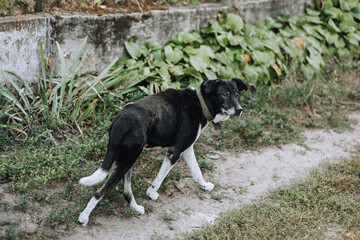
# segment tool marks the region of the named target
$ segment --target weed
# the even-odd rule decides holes
[[[177,215],[173,213],[168,213],[166,212],[162,214],[162,218],[163,220],[166,224],[170,230],[174,230],[174,227],[172,226],[172,222],[178,218],[178,216]]]
[[[211,196],[211,199],[215,200],[219,202],[221,202],[222,198],[222,196],[221,195],[211,194],[210,198]]]
[[[213,171],[214,167],[214,164],[208,161],[203,160],[198,163],[200,168],[202,172],[211,171],[209,172]]]
[[[69,206],[65,207],[63,207],[59,209],[54,209],[49,212],[46,216],[42,224],[44,227],[49,226],[53,229],[62,228],[67,229],[65,230],[70,230],[75,226],[74,223],[76,222],[77,218],[77,213],[78,213],[73,207]]]
[[[4,239],[7,240],[19,240],[20,238],[19,232],[16,229],[13,225],[10,225],[5,231],[5,235]]]
[[[16,204],[13,206],[15,210],[17,210],[21,211],[26,212],[30,206],[29,199],[30,201],[30,197],[26,195],[25,195],[21,201],[17,204]]]

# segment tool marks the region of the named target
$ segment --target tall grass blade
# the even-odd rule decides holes
[[[72,91],[75,83],[75,76],[76,74],[81,68],[84,64],[89,59],[88,57],[86,58],[81,62],[80,61],[83,55],[87,48],[87,36],[82,43],[76,57],[72,66],[70,70],[69,71],[68,78],[70,82],[69,83],[68,96],[70,99],[74,95]]]
[[[7,78],[8,82],[13,86],[22,100],[23,100],[25,108],[30,112],[30,108],[31,108],[30,104],[27,98],[25,92],[24,94],[25,90],[24,88],[20,88],[14,81],[9,78]]]
[[[44,109],[45,115],[45,119],[47,123],[50,123],[49,110],[48,102],[44,87],[41,81],[40,82],[39,87],[39,91],[42,104]]]
[[[3,71],[13,76],[24,86],[26,95],[30,97],[31,100],[32,98],[32,100],[36,98],[36,97],[31,89],[29,84],[21,77],[16,73],[12,71],[6,70]]]
[[[57,41],[56,43],[57,47],[60,60],[61,60],[61,63],[62,75],[60,83],[61,84],[60,91],[60,96],[58,108],[59,112],[61,111],[63,102],[64,100],[65,90],[67,82],[66,65],[63,52]]]
[[[56,121],[57,124],[59,122],[59,118],[60,116],[58,110],[58,99],[57,90],[58,89],[54,90],[54,94],[53,98],[52,103],[51,118]]]
[[[0,86],[0,95],[1,95],[7,99],[8,99],[9,102],[14,105],[25,115],[25,116],[27,120],[28,114],[20,103],[14,95],[5,87],[1,85]]]
[[[83,121],[89,116],[91,112],[94,108],[98,100],[98,98],[94,99],[83,113],[77,118],[77,122],[80,124]]]
[[[40,58],[41,68],[43,80],[43,85],[45,89],[47,88],[46,77],[45,61],[43,46],[44,45],[40,44]]]

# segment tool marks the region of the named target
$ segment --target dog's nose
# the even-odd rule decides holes
[[[240,115],[242,112],[242,108],[237,109],[235,111],[235,115]]]

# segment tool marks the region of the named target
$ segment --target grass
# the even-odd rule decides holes
[[[329,163],[325,164],[320,168],[312,171],[310,175],[307,179],[285,187],[281,187],[255,203],[224,213],[217,221],[215,225],[208,226],[191,234],[184,235],[183,239],[263,239],[360,239],[360,204],[359,200],[360,196],[360,146],[358,146],[350,159],[343,159],[338,163]]]
[[[19,200],[15,205],[7,206],[8,211],[21,211],[31,214],[46,210],[43,215],[36,214],[39,228],[35,238],[61,238],[65,232],[70,233],[76,225],[76,218],[89,199],[96,186],[91,188],[78,187],[77,180],[95,170],[103,159],[106,149],[108,128],[117,111],[128,101],[135,101],[143,96],[137,93],[129,94],[125,102],[114,92],[103,96],[104,102],[99,103],[87,124],[83,128],[82,136],[77,128],[67,127],[52,128],[45,124],[34,127],[26,136],[15,129],[22,126],[13,123],[1,128],[0,141],[8,143],[0,145],[0,183],[8,183],[9,189]],[[219,149],[229,148],[236,151],[252,150],[273,145],[281,145],[288,142],[301,140],[301,131],[306,128],[336,128],[340,131],[351,125],[345,114],[359,109],[354,103],[359,95],[358,69],[346,71],[337,68],[328,73],[328,81],[299,82],[289,79],[279,86],[259,88],[254,92],[249,92],[242,96],[241,104],[245,111],[241,118],[234,118],[225,123],[220,133],[211,130],[205,133],[206,137],[201,137],[195,149],[202,170],[212,172],[214,167],[212,160],[205,160],[205,156],[209,149],[207,145]],[[164,152],[151,153],[145,150],[136,164],[133,176],[133,192],[140,205],[145,197],[146,189],[157,173],[163,159]],[[122,185],[121,183],[102,200],[94,211],[94,215],[117,216],[125,218],[135,216],[122,196]],[[187,169],[181,162],[168,176],[160,190],[164,194],[169,195],[176,190],[174,183],[190,175],[181,168]],[[9,226],[8,234],[22,237],[25,233],[19,231],[16,224]],[[221,197],[213,194],[213,199],[221,202]],[[151,210],[150,204],[146,209]]]

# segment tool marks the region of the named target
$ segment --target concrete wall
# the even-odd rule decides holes
[[[68,61],[69,66],[76,55],[82,41],[87,35],[89,46],[85,53],[93,57],[92,65],[86,70],[102,70],[112,61],[125,54],[123,46],[125,40],[134,35],[138,35],[138,42],[142,43],[150,39],[154,39],[162,43],[166,42],[176,33],[180,31],[186,31],[206,26],[210,19],[215,19],[219,10],[238,13],[247,21],[254,23],[260,22],[271,16],[277,16],[281,14],[302,14],[305,4],[311,0],[234,0],[219,4],[202,4],[198,6],[189,8],[184,7],[172,8],[168,10],[157,10],[145,13],[138,13],[126,14],[122,13],[97,15],[93,14],[54,14],[29,15],[13,18],[15,17],[0,18],[0,83],[7,82],[3,70],[9,70],[14,71],[31,83],[40,75],[40,44],[44,45],[45,55],[51,58],[54,65],[60,67],[55,42],[59,42]],[[55,70],[59,74],[59,69]]]

